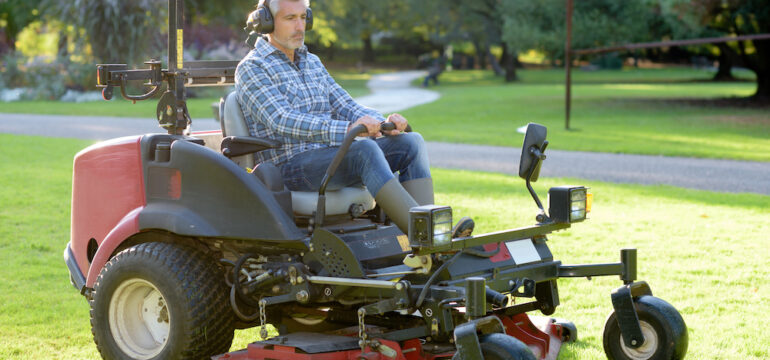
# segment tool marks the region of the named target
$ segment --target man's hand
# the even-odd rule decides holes
[[[406,128],[408,123],[406,118],[401,115],[402,114],[394,113],[389,115],[386,122],[390,122],[395,124],[396,128],[395,130],[387,131],[386,134],[390,136],[397,135],[404,131]]]
[[[360,124],[365,126],[367,130],[367,136],[374,137],[378,137],[383,135],[380,131],[380,121],[377,120],[369,116],[363,116],[348,126],[348,131],[354,127]]]

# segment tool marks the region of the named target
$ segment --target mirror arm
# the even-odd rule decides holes
[[[552,220],[547,216],[543,206],[538,196],[531,185],[531,180],[530,182],[531,174],[526,180],[526,185],[529,192],[538,207],[540,211],[535,220],[539,223],[548,223]]]
[[[537,194],[531,185],[531,179],[534,173],[534,171],[546,157],[544,153],[546,146],[547,148],[548,143],[546,140],[540,150],[535,146],[530,147],[529,151],[531,155],[535,158],[535,160],[531,167],[532,171],[530,171],[526,179],[526,185],[529,192],[538,207],[540,211],[535,220],[539,223],[550,223],[551,220],[546,213],[542,204]]]

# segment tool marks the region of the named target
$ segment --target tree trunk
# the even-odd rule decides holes
[[[504,72],[502,68],[501,68],[497,59],[492,53],[489,47],[487,45],[487,57],[491,65],[496,76],[503,76]]]
[[[327,59],[328,61],[332,61],[334,60],[335,52],[335,46],[334,42],[331,42],[330,45],[327,50]]]
[[[516,56],[508,49],[507,43],[502,43],[503,53],[501,57],[501,61],[503,64],[505,75],[505,82],[513,82],[517,80],[517,77],[515,65],[515,60]]]
[[[476,57],[479,65],[479,69],[486,70],[487,66],[487,56],[488,48],[483,47],[480,42],[476,41],[473,41],[474,49],[475,47]]]
[[[757,85],[757,89],[755,93],[752,98],[758,101],[766,103],[770,103],[770,71],[763,72],[756,72]]]
[[[719,65],[718,67],[718,71],[712,80],[717,81],[728,81],[735,80],[731,73],[732,64],[733,64],[732,58],[733,58],[731,53],[732,51],[726,43],[718,43],[717,46],[720,50],[718,61]]]
[[[8,47],[10,52],[12,52],[16,50],[16,46],[14,37],[7,31],[3,31],[5,39],[5,43],[6,43]]]
[[[59,40],[57,45],[58,49],[58,56],[61,57],[66,57],[69,55],[68,50],[68,36],[64,33],[60,33],[60,35]]]
[[[362,36],[363,46],[364,44],[363,53],[363,62],[368,63],[372,63],[375,59],[372,42],[371,35],[365,32]]]
[[[754,66],[757,80],[757,90],[753,97],[759,101],[770,102],[770,40],[760,40],[758,41],[753,41],[754,46],[756,51],[755,55],[757,60]]]

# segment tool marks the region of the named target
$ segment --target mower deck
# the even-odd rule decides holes
[[[382,346],[376,350],[368,347],[363,354],[358,343],[356,327],[339,330],[334,334],[307,333],[301,332],[279,336],[266,340],[251,343],[245,349],[212,357],[212,360],[260,360],[264,359],[287,360],[329,360],[352,359],[383,360],[426,360],[451,359],[455,351],[447,351],[438,346],[427,345],[418,339],[412,339],[399,342],[383,339],[377,339]],[[552,318],[540,316],[529,316],[524,313],[508,317],[501,318],[507,334],[526,344],[539,360],[556,360],[559,354],[565,329]]]

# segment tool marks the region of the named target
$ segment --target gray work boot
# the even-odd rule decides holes
[[[432,178],[420,178],[407,181],[401,183],[404,188],[419,205],[434,205],[434,194]]]
[[[415,200],[404,188],[399,182],[397,178],[393,178],[384,185],[375,196],[375,201],[383,210],[392,221],[404,234],[408,234],[409,222],[409,210],[413,207],[419,206]]]

